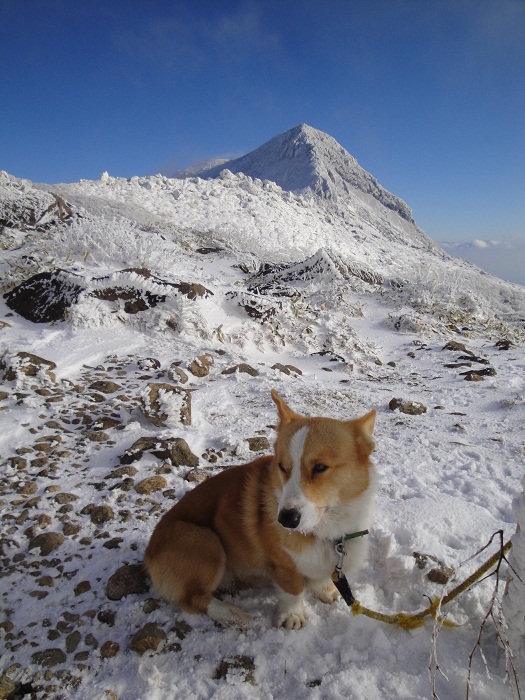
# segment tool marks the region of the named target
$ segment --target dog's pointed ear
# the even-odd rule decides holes
[[[295,418],[299,417],[284,401],[279,395],[275,389],[271,389],[271,395],[272,399],[276,405],[278,410],[279,417],[282,424],[286,424],[290,422]]]
[[[373,432],[376,416],[376,410],[374,409],[362,417],[348,422],[353,425],[356,444],[358,452],[363,460],[368,460],[370,454],[374,451],[375,445],[373,438]]]
[[[359,426],[361,431],[365,437],[371,439],[372,437],[374,427],[377,413],[375,409],[374,409],[356,421]]]

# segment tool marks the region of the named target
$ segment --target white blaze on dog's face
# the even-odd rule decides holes
[[[370,486],[369,457],[374,448],[372,434],[375,418],[375,410],[360,419],[344,421],[327,418],[307,418],[292,411],[274,390],[272,397],[278,408],[280,420],[277,439],[275,443],[274,476],[279,499],[278,520],[284,527],[306,533],[313,532],[326,512],[335,512],[341,507],[362,495]]]

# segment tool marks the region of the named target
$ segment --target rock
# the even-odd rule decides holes
[[[189,380],[188,375],[178,366],[174,362],[169,368],[167,373],[169,380],[175,382],[179,382],[182,384],[186,384]]]
[[[302,372],[301,370],[292,365],[284,365],[280,363],[275,363],[271,368],[279,371],[287,375],[295,374],[301,376]]]
[[[398,398],[393,398],[389,403],[389,410],[398,410],[402,413],[410,415],[419,415],[427,412],[427,407],[420,403],[408,401]]]
[[[130,465],[132,462],[140,460],[145,452],[150,450],[160,442],[157,438],[151,437],[141,437],[134,442],[121,456],[119,462],[124,465]],[[115,478],[125,475],[118,469],[112,472],[111,478]],[[127,475],[132,476],[138,471],[134,468],[134,473],[130,474],[126,472]]]
[[[460,375],[464,376],[466,381],[482,381],[484,376],[496,376],[496,370],[490,366],[486,368],[477,370],[472,370],[465,372],[460,373]]]
[[[101,506],[96,506],[91,510],[90,517],[92,523],[98,525],[102,524],[111,520],[114,518],[114,513],[112,508],[108,505],[99,505]]]
[[[132,638],[130,647],[134,651],[141,655],[147,651],[156,651],[161,642],[165,640],[167,636],[163,629],[154,623],[149,622],[145,624]]]
[[[93,382],[89,385],[89,389],[106,394],[111,394],[116,392],[122,390],[122,387],[114,382],[107,380],[102,380]]]
[[[35,664],[47,667],[51,667],[67,662],[67,657],[63,650],[56,648],[51,648],[45,650],[36,652],[32,654],[32,660]]]
[[[109,435],[105,432],[101,431],[94,431],[88,430],[84,432],[85,437],[92,442],[99,443],[106,442],[110,439]]]
[[[470,371],[465,373],[461,373],[466,381],[475,382],[479,382],[484,381],[484,377],[483,376],[480,372],[476,371]]]
[[[245,363],[241,363],[229,368],[222,371],[222,374],[227,375],[233,374],[237,372],[242,373],[246,373],[252,376],[259,376],[259,371],[256,369]]]
[[[74,591],[75,596],[79,596],[91,590],[91,586],[90,582],[86,580],[81,582],[75,586]]]
[[[153,476],[144,479],[135,485],[135,491],[141,495],[148,494],[161,490],[167,487],[167,483],[166,479],[162,476]]]
[[[14,694],[17,687],[16,683],[6,674],[0,675],[0,700],[9,700],[14,697]]]
[[[80,531],[80,525],[75,525],[72,523],[64,523],[64,527],[62,529],[63,533],[68,537],[72,537],[73,535],[77,535]]]
[[[116,642],[108,640],[102,644],[100,651],[101,656],[103,659],[112,658],[116,656],[120,649],[120,645]]]
[[[169,453],[168,457],[174,466],[183,466],[196,467],[199,463],[199,459],[190,449],[186,441],[181,438],[174,438],[168,441],[168,447]]]
[[[76,495],[69,493],[60,492],[55,495],[54,499],[57,504],[62,505],[70,503],[78,499]]]
[[[29,321],[36,323],[46,323],[66,320],[68,310],[77,300],[84,288],[79,283],[79,277],[61,270],[56,270],[52,272],[43,272],[35,275],[22,283],[3,296],[8,307]]]
[[[75,630],[67,635],[65,642],[66,648],[66,652],[69,654],[74,653],[78,647],[81,641],[81,635],[79,631]]]
[[[453,569],[449,567],[432,568],[427,574],[427,578],[432,582],[437,584],[444,585],[448,582],[453,573]]]
[[[159,360],[155,358],[138,358],[137,363],[138,367],[143,371],[154,371],[160,369],[161,364]]]
[[[131,447],[126,450],[120,458],[121,464],[128,465],[142,458],[144,452],[149,452],[160,459],[165,460],[170,460],[174,466],[197,466],[199,460],[191,451],[185,440],[181,438],[162,439],[147,437],[142,437],[135,441]],[[119,478],[124,475],[123,468],[112,471],[108,478]],[[134,476],[138,471],[133,467],[133,473],[126,472],[127,475]]]
[[[446,350],[458,352],[465,352],[470,355],[474,354],[469,350],[468,350],[464,344],[459,342],[453,341],[449,341],[444,347],[443,349]]]
[[[201,378],[208,375],[213,364],[213,357],[208,354],[202,354],[188,365],[188,370],[195,376]]]
[[[146,418],[154,425],[158,427],[171,427],[179,422],[183,425],[191,425],[191,393],[187,390],[181,389],[180,387],[164,383],[148,383],[145,390],[141,394],[142,409]]]
[[[197,283],[189,283],[181,282],[174,285],[182,295],[187,296],[190,300],[194,300],[199,297],[202,298],[207,298],[214,295],[213,292],[202,285]]]
[[[248,444],[250,451],[258,452],[259,451],[267,451],[270,447],[270,443],[266,437],[253,437],[248,439]]]
[[[139,564],[133,565],[125,565],[121,567],[112,575],[108,581],[106,593],[109,600],[119,600],[128,595],[146,593],[149,589],[149,585],[143,567]]]
[[[96,420],[92,427],[94,431],[104,431],[109,429],[116,428],[122,425],[122,423],[120,420],[109,417],[105,416],[107,417],[102,417]]]
[[[29,551],[39,547],[41,556],[47,556],[61,545],[65,538],[63,533],[55,532],[45,532],[47,533],[42,533],[32,538],[28,546]]]
[[[222,660],[216,670],[215,679],[226,679],[228,675],[240,676],[243,682],[247,682],[253,685],[256,685],[255,675],[254,677],[255,669],[254,658],[246,655],[236,655]]]
[[[55,383],[56,377],[52,370],[56,369],[55,363],[28,352],[22,351],[14,355],[6,354],[0,359],[0,370],[3,370],[3,378],[8,381],[15,381],[19,376],[23,375],[31,377],[43,376],[45,378]]]
[[[104,610],[100,610],[96,618],[103,624],[113,627],[115,623],[116,613],[115,611],[106,609],[102,609]]]

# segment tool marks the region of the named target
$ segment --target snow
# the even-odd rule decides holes
[[[244,590],[226,597],[256,618],[244,628],[219,628],[206,617],[188,615],[145,592],[110,602],[106,595],[107,580],[122,564],[139,564],[151,533],[162,512],[191,487],[186,466],[173,466],[147,451],[134,463],[133,483],[161,473],[169,486],[145,497],[111,475],[124,452],[140,437],[183,438],[200,461],[197,473],[213,473],[261,454],[250,450],[248,438],[265,437],[272,443],[277,414],[269,392],[274,386],[295,411],[350,419],[377,408],[375,463],[380,481],[367,561],[350,584],[362,605],[383,612],[417,612],[451,589],[426,578],[438,561],[457,570],[460,581],[481,564],[485,554],[463,564],[500,529],[509,540],[522,513],[525,397],[525,289],[497,279],[445,254],[412,223],[368,193],[328,203],[315,194],[287,192],[268,180],[224,172],[216,179],[112,178],[58,185],[35,185],[4,174],[0,180],[0,200],[49,204],[49,192],[59,194],[74,208],[74,221],[45,228],[11,228],[0,261],[3,293],[40,270],[65,269],[82,278],[86,288],[64,322],[32,324],[0,302],[0,338],[4,361],[25,350],[56,363],[55,377],[19,375],[2,383],[0,452],[1,589],[4,618],[0,673],[16,684],[30,684],[37,697],[106,698],[156,700],[175,696],[218,699],[332,697],[403,700],[431,697],[433,682],[441,700],[465,698],[469,660],[494,590],[495,576],[485,579],[443,609],[460,627],[444,627],[434,636],[432,620],[409,632],[359,615],[354,617],[342,601],[329,605],[307,598],[308,626],[291,632],[271,626],[276,598],[271,588]],[[503,649],[494,630],[486,625],[480,653],[473,655],[470,695],[478,700],[511,698]],[[169,382],[165,373],[174,362],[189,376],[192,424],[178,424],[179,397],[167,397],[168,426],[152,426],[140,408],[149,381]],[[107,284],[167,295],[163,303],[133,315],[124,312],[122,304],[93,297],[90,292]],[[132,636],[150,621],[168,634],[157,650],[140,655],[129,647]],[[27,548],[34,533],[63,531],[68,526],[78,527],[46,558]],[[67,659],[50,668],[38,667],[31,655],[49,647],[64,651]],[[192,301],[169,286],[181,282],[200,283],[213,294]],[[242,667],[218,675],[220,663],[245,656],[252,660],[254,681],[249,683]],[[426,405],[425,414],[409,415],[387,407],[394,396]],[[91,505],[110,505],[116,517],[96,527],[85,509]],[[207,375],[194,377],[187,366],[206,352],[214,359]],[[497,373],[467,382],[461,372],[490,367]],[[96,421],[110,418],[119,423],[97,441]],[[100,380],[111,380],[120,388],[107,395],[89,388]],[[248,363],[259,375],[222,372],[241,363]],[[120,645],[115,657],[104,659],[101,651],[106,640]],[[48,453],[40,449],[46,436],[61,441],[58,451]],[[523,628],[508,629],[514,648],[523,645]],[[157,358],[159,370],[141,370],[139,358]],[[72,631],[80,631],[81,641],[75,652],[67,649]],[[76,496],[69,509],[54,500],[59,493]],[[518,614],[523,596],[522,583],[514,578]],[[443,349],[451,339],[465,345],[467,351]],[[153,278],[130,272],[129,268],[148,268]],[[428,671],[435,653],[442,673]],[[287,375],[273,366],[278,363],[296,368]],[[425,568],[418,567],[414,551],[425,556]],[[495,344],[502,338],[512,342],[506,351]],[[103,612],[115,614],[112,626],[104,622]],[[502,562],[500,578],[508,577],[508,565]],[[26,459],[26,469],[17,466],[16,457]],[[87,581],[90,589],[75,593]]]

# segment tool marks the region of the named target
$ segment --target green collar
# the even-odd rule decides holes
[[[348,533],[334,541],[335,544],[342,544],[346,541],[352,539],[364,536],[369,534],[369,530],[367,529],[365,530],[359,531],[352,533]]]

